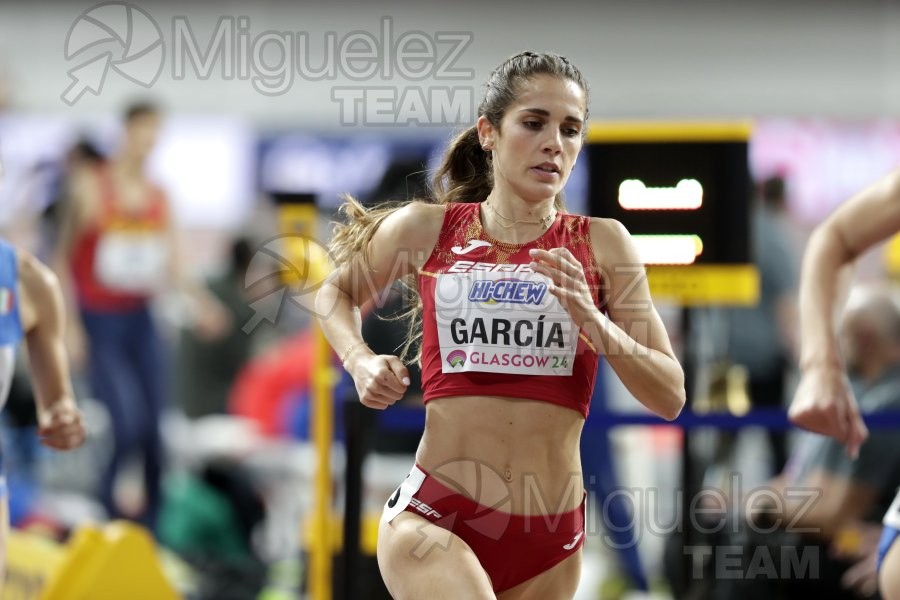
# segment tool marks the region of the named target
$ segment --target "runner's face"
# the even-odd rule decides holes
[[[576,82],[547,75],[537,75],[522,83],[518,97],[506,111],[500,131],[494,134],[494,155],[495,181],[505,181],[521,198],[539,200],[556,196],[564,187],[582,147],[585,109],[585,93]]]
[[[150,153],[155,145],[158,135],[160,124],[160,118],[158,114],[148,113],[133,118],[126,128],[126,140],[127,148],[129,153],[140,158],[146,158]]]

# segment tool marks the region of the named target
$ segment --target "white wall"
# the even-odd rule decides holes
[[[432,92],[438,86],[478,87],[491,68],[509,54],[525,49],[555,50],[570,56],[585,73],[593,87],[592,116],[607,118],[641,117],[748,117],[766,115],[849,117],[900,117],[900,3],[886,1],[720,2],[698,1],[672,2],[516,3],[448,1],[433,5],[393,2],[348,4],[269,2],[137,2],[161,27],[167,52],[166,65],[151,91],[173,111],[238,113],[268,126],[290,124],[330,130],[340,126],[340,108],[331,96],[336,85],[387,86],[401,90],[414,85]],[[391,16],[396,37],[415,29],[432,36],[441,31],[471,32],[473,43],[462,53],[456,67],[474,70],[475,79],[414,82],[400,78],[354,82],[343,79],[313,82],[296,75],[287,93],[274,97],[258,93],[248,80],[224,80],[218,70],[202,81],[189,69],[184,80],[172,79],[173,18],[183,15],[204,46],[209,43],[220,17],[248,16],[250,38],[268,30],[308,32],[311,42],[310,63],[321,63],[324,31],[334,31],[339,38],[356,29],[378,34],[383,16]],[[70,82],[67,71],[80,63],[65,61],[64,44],[70,27],[92,2],[18,3],[0,4],[0,65],[5,61],[12,78],[12,109],[82,115],[118,110],[125,100],[148,91],[111,71],[99,96],[86,94],[71,108],[59,98]],[[439,57],[445,57],[449,46],[438,47]],[[277,58],[274,45],[266,57]]]

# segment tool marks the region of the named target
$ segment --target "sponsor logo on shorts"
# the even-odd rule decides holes
[[[410,502],[410,506],[414,507],[419,512],[428,517],[432,516],[438,519],[442,518],[444,516],[438,512],[428,505],[420,501],[413,497]]]
[[[583,536],[584,532],[582,531],[577,534],[574,539],[570,544],[563,545],[563,549],[569,551],[567,550],[572,550],[578,543],[582,536]]]

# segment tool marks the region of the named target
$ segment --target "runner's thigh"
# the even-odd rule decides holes
[[[428,521],[424,518],[409,512],[402,512],[389,523],[383,518],[378,529],[377,555],[380,571],[390,593],[395,600],[456,600],[460,598],[475,600],[496,600],[490,580],[471,548],[460,538],[451,532]]]

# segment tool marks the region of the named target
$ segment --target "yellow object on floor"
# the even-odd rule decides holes
[[[40,535],[16,530],[11,530],[7,539],[7,571],[1,597],[4,600],[20,599],[25,600],[38,599],[50,576],[64,559],[66,548]]]
[[[83,527],[77,530],[66,545],[57,545],[24,532],[11,531],[7,551],[8,574],[2,595],[2,599],[43,600],[165,600],[178,600],[180,596],[166,579],[160,567],[154,540],[143,528],[132,523],[116,521],[101,528]]]
[[[381,512],[365,514],[361,523],[360,540],[360,548],[363,554],[370,556],[376,556],[378,530],[381,517]],[[343,515],[332,515],[330,538],[332,542],[331,547],[334,552],[341,551],[343,544]],[[303,542],[305,548],[309,548],[316,534],[311,521],[307,519],[303,526],[304,532]]]

